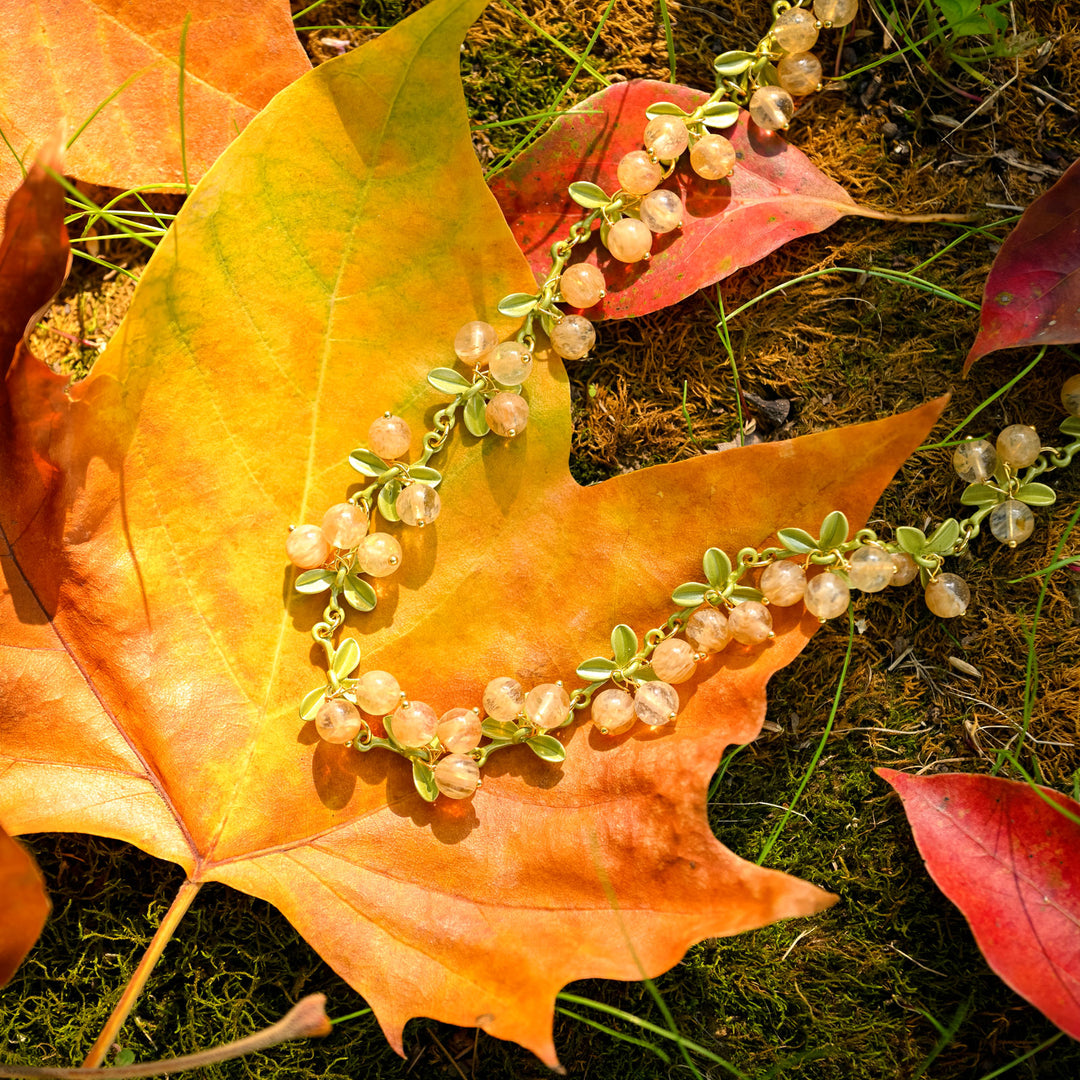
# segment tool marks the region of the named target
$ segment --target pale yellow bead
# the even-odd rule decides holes
[[[838,617],[846,611],[850,602],[850,589],[847,583],[836,574],[827,571],[817,575],[808,581],[804,597],[804,603],[808,611],[820,619],[826,620]]]
[[[819,33],[814,15],[802,8],[790,8],[778,16],[773,26],[773,33],[780,49],[788,53],[797,53],[806,51],[812,48],[817,40]]]
[[[726,647],[731,638],[727,617],[714,607],[703,607],[692,614],[686,625],[685,634],[692,646],[699,652],[711,655],[721,651]]]
[[[1014,548],[1029,538],[1034,530],[1034,516],[1030,508],[1024,503],[1011,498],[995,506],[989,516],[989,525],[991,532],[998,541]]]
[[[838,28],[848,25],[857,15],[859,4],[858,0],[815,0],[813,7],[813,13],[820,22],[827,27]]]
[[[770,603],[778,607],[790,607],[803,599],[807,583],[806,574],[802,567],[792,560],[782,560],[768,565],[763,571],[759,584],[760,589]]]
[[[1061,400],[1064,408],[1071,416],[1080,416],[1080,373],[1069,378],[1063,385],[1061,391]]]
[[[599,268],[589,263],[578,263],[565,269],[559,279],[559,289],[564,302],[571,306],[584,309],[594,306],[605,296],[606,281]]]
[[[695,143],[690,152],[691,167],[695,173],[705,179],[714,180],[724,178],[731,174],[736,164],[737,156],[735,149],[731,142],[724,136],[711,134],[703,137]]]
[[[737,605],[729,614],[728,623],[732,638],[739,643],[747,645],[757,645],[767,640],[772,632],[772,617],[767,606],[757,601],[745,601]]]
[[[553,683],[548,683],[535,686],[525,697],[524,708],[526,715],[534,724],[545,729],[553,729],[561,726],[570,714],[570,697],[561,685]]]
[[[344,550],[350,550],[358,546],[365,537],[368,526],[368,513],[360,506],[345,502],[333,505],[325,513],[322,522],[322,532],[326,539],[333,547]]]
[[[302,525],[290,531],[286,541],[286,554],[293,565],[302,570],[314,569],[322,566],[329,559],[331,547],[320,527],[312,525]]]
[[[660,642],[653,651],[650,662],[656,675],[660,680],[673,684],[678,684],[686,681],[693,676],[696,670],[695,650],[688,642],[680,638],[673,637]]]
[[[619,162],[617,169],[617,178],[621,188],[631,195],[643,195],[657,187],[663,176],[663,170],[660,165],[653,161],[644,150],[628,152]]]
[[[909,584],[919,576],[919,567],[912,556],[902,551],[891,555],[894,568],[894,574],[890,582],[891,586],[897,587]]]
[[[464,799],[473,795],[479,786],[480,776],[479,766],[473,758],[458,754],[450,754],[440,759],[433,768],[434,782],[440,794],[452,799]]]
[[[529,407],[524,398],[517,394],[508,391],[495,394],[488,402],[485,409],[485,416],[489,426],[496,435],[509,438],[519,435],[527,426],[529,415]]]
[[[566,315],[552,328],[550,339],[552,350],[563,359],[574,360],[583,358],[595,344],[596,336],[595,328],[590,320],[578,315]]]
[[[687,147],[689,139],[688,131],[683,120],[677,116],[661,115],[649,121],[644,131],[643,140],[646,149],[650,151],[660,160],[669,161],[677,159]]]
[[[435,736],[438,724],[438,716],[429,704],[419,701],[408,701],[400,704],[392,715],[390,722],[395,740],[402,746],[409,748],[417,748],[428,745]]]
[[[762,86],[750,97],[749,108],[751,119],[761,128],[767,130],[786,130],[794,113],[794,102],[790,94],[780,86]]]
[[[368,446],[370,450],[387,461],[391,461],[406,456],[410,447],[412,435],[408,423],[400,417],[392,415],[385,415],[378,418],[371,424],[368,434]]]
[[[524,707],[525,695],[521,684],[511,677],[497,677],[488,682],[482,696],[482,703],[487,715],[496,720],[505,722],[516,718]]]
[[[999,459],[1012,467],[1014,471],[1028,467],[1036,460],[1041,449],[1041,441],[1036,430],[1031,426],[1016,424],[1006,428],[999,434],[996,444],[996,448]]]
[[[615,222],[608,231],[605,245],[614,258],[628,264],[643,260],[650,252],[654,235],[642,221],[627,217]]]
[[[352,691],[360,708],[366,713],[375,716],[383,716],[391,712],[399,703],[401,696],[400,685],[394,676],[388,672],[376,669],[362,673]]]
[[[480,743],[482,736],[482,726],[478,711],[471,709],[459,708],[449,709],[440,717],[436,733],[440,743],[446,750],[460,754],[476,748]]]
[[[363,722],[357,709],[351,702],[338,698],[323,703],[316,714],[315,721],[316,732],[322,740],[334,744],[344,744],[355,738],[363,726]]]
[[[517,341],[507,341],[499,344],[488,362],[488,372],[494,380],[504,386],[518,386],[528,378],[533,368],[533,357],[527,346]]]
[[[376,532],[366,536],[360,545],[359,556],[360,567],[362,572],[376,578],[386,577],[396,572],[401,565],[402,555],[401,545],[395,537],[385,532]]]
[[[409,485],[400,492],[395,504],[395,508],[401,520],[411,526],[422,527],[432,523],[439,515],[441,508],[441,501],[437,491],[429,485],[417,482]]]
[[[634,699],[626,691],[616,688],[609,688],[596,695],[591,704],[591,721],[604,734],[615,735],[621,733],[633,725],[636,719],[634,708]]]
[[[802,52],[785,55],[778,63],[777,72],[780,86],[789,93],[795,96],[805,96],[818,90],[822,77],[822,66],[819,59],[812,52]]]
[[[957,446],[953,453],[952,464],[958,476],[967,483],[984,482],[993,475],[998,463],[997,453],[993,445],[985,439],[969,440]]]
[[[927,585],[924,594],[925,602],[932,613],[944,618],[958,617],[964,614],[970,601],[970,590],[965,581],[956,574],[944,573]]]
[[[634,696],[634,711],[638,719],[652,727],[662,726],[675,719],[679,706],[678,694],[672,685],[662,681],[648,681],[639,685]]]
[[[666,234],[681,226],[684,213],[683,201],[676,193],[667,189],[657,189],[642,198],[639,208],[640,219],[653,234]]]
[[[895,573],[895,568],[891,555],[882,548],[874,545],[868,545],[853,552],[849,559],[850,565],[848,573],[851,585],[863,592],[870,593],[881,591],[890,584]]]
[[[478,320],[467,323],[458,330],[454,342],[454,351],[462,362],[470,366],[475,366],[485,360],[494,350],[498,343],[498,336],[493,326]]]

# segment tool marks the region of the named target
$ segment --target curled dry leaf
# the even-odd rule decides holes
[[[51,907],[41,874],[30,854],[0,826],[0,987],[8,982],[23,959],[40,935]]]
[[[1005,348],[1075,343],[1080,340],[1080,160],[1072,165],[1056,184],[1029,206],[996,255],[985,285],[980,314],[980,330],[964,363],[965,374],[974,362],[986,354]]]
[[[0,146],[0,205],[18,184],[21,174],[15,153],[23,157],[63,123],[70,139],[93,116],[71,147],[66,161],[69,173],[89,182],[122,188],[183,181],[180,129],[179,60],[183,23],[190,14],[185,56],[184,125],[188,173],[192,182],[200,178],[230,141],[276,93],[311,68],[294,30],[288,0],[155,0],[138,4],[122,0],[51,0],[47,3],[6,5],[0,35],[0,127],[10,148]]]
[[[966,917],[985,959],[998,976],[1071,1036],[1080,1039],[1080,839],[1080,804],[1053,790],[989,776],[954,773],[917,777],[884,768],[876,770],[900,794],[916,843],[932,879]]]
[[[194,882],[221,881],[273,903],[369,1002],[395,1048],[410,1017],[427,1015],[518,1041],[554,1066],[553,997],[566,982],[585,977],[636,979],[674,965],[692,942],[819,910],[834,899],[816,886],[741,860],[716,841],[706,821],[706,785],[725,746],[758,734],[769,675],[798,655],[818,623],[778,611],[775,642],[726,656],[679,689],[684,707],[674,728],[608,740],[580,721],[562,733],[568,760],[550,765],[523,748],[494,758],[471,802],[426,804],[415,791],[407,761],[320,742],[296,710],[313,681],[311,636],[319,599],[295,594],[282,552],[288,524],[318,519],[351,481],[344,459],[387,407],[420,429],[439,399],[423,388],[427,370],[447,364],[454,332],[533,280],[473,156],[459,75],[459,46],[480,0],[437,0],[373,43],[322,66],[279,95],[230,148],[192,196],[146,270],[125,323],[89,377],[65,398],[58,381],[24,356],[7,381],[11,421],[0,430],[0,696],[5,736],[0,752],[0,809],[15,830],[72,829],[121,838],[183,866]],[[565,373],[556,361],[539,365],[526,387],[532,418],[518,439],[482,443],[456,432],[441,458],[443,515],[423,532],[396,527],[405,550],[400,572],[378,582],[379,604],[357,627],[365,667],[392,670],[410,695],[442,709],[479,703],[487,679],[511,673],[527,683],[571,677],[578,662],[603,650],[615,622],[645,630],[667,617],[672,587],[699,574],[704,549],[764,543],[782,524],[816,529],[827,510],[842,509],[856,526],[940,412],[940,402],[866,426],[646,470],[585,489],[569,476],[569,395]]]

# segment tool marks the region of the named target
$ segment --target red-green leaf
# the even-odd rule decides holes
[[[979,332],[965,361],[964,372],[980,357],[1000,349],[1080,342],[1080,161],[1076,161],[1054,186],[1028,207],[994,259],[983,294]]]
[[[1080,804],[1053,790],[993,777],[954,773],[919,777],[881,768],[877,772],[899,792],[917,845],[933,880],[966,917],[988,964],[1008,985],[1074,1038],[1080,1035]]]

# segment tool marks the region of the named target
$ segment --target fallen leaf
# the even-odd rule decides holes
[[[0,244],[0,379],[4,375],[25,335],[56,294],[70,269],[71,255],[64,219],[65,212],[63,187],[47,171],[59,172],[63,168],[58,139],[54,139],[33,164],[25,180],[13,194],[6,207],[4,229]]]
[[[60,382],[24,356],[7,379],[12,423],[0,431],[0,563],[7,586],[0,598],[0,812],[17,832],[62,828],[116,837],[183,866],[194,882],[220,881],[271,902],[368,1002],[397,1050],[406,1021],[422,1014],[518,1041],[554,1067],[553,996],[566,983],[586,976],[631,979],[670,968],[693,942],[824,908],[833,898],[815,886],[743,861],[717,843],[706,822],[706,787],[725,745],[751,740],[761,727],[768,676],[798,655],[818,623],[789,609],[776,615],[776,640],[759,650],[730,652],[680,689],[684,708],[672,729],[608,740],[580,721],[562,733],[568,760],[553,766],[523,748],[493,757],[471,802],[422,802],[403,759],[324,744],[296,716],[299,698],[324,679],[309,638],[321,604],[292,590],[282,551],[288,525],[318,518],[355,478],[344,463],[376,415],[389,408],[420,429],[440,399],[424,385],[428,370],[448,363],[454,331],[532,281],[472,152],[459,73],[459,45],[482,0],[437,0],[374,42],[322,66],[278,96],[230,148],[191,197],[145,271],[125,322],[89,377],[65,398]],[[662,466],[582,489],[569,476],[569,388],[561,365],[539,362],[526,387],[532,418],[518,439],[482,442],[456,431],[441,456],[443,513],[432,527],[399,531],[406,552],[400,573],[381,582],[379,605],[348,632],[362,641],[364,667],[392,670],[409,694],[442,709],[477,703],[489,678],[510,673],[530,684],[567,677],[624,621],[642,631],[668,617],[672,587],[700,575],[704,549],[762,543],[783,524],[815,528],[834,507],[863,523],[883,487],[935,420],[942,403],[852,429]]]
[[[650,261],[627,265],[613,259],[597,240],[582,260],[600,266],[607,280],[606,297],[588,312],[591,319],[635,317],[668,306],[760,259],[794,238],[821,231],[849,213],[891,221],[905,219],[859,206],[842,187],[821,173],[800,150],[749,122],[748,114],[742,110],[734,127],[722,132],[734,145],[739,159],[731,178],[710,182],[695,176],[685,157],[670,178],[661,185],[679,192],[686,206],[682,229],[655,238]],[[567,193],[571,182],[595,182],[610,196],[618,189],[617,164],[626,153],[640,149],[646,109],[657,101],[669,101],[689,113],[708,97],[702,91],[650,80],[636,80],[612,85],[582,102],[575,110],[557,119],[548,132],[493,180],[491,187],[534,272],[545,275],[550,265],[550,249],[584,213]]]
[[[965,916],[988,964],[1003,981],[1072,1037],[1080,1039],[1080,831],[1080,804],[1051,789],[989,776],[954,773],[917,777],[883,768],[876,772],[899,792],[918,848],[935,883]]]
[[[40,872],[30,854],[0,826],[0,988],[7,983],[40,935],[51,907]]]
[[[21,172],[15,154],[22,158],[65,122],[69,139],[118,90],[75,140],[67,155],[68,173],[88,182],[121,188],[183,182],[180,131],[179,72],[180,41],[185,18],[190,15],[185,61],[184,124],[188,174],[192,182],[200,178],[234,137],[275,94],[311,68],[296,35],[287,0],[156,0],[152,3],[131,3],[126,0],[51,0],[47,3],[7,5],[0,38],[0,126],[9,149],[0,148],[0,204],[20,182]]]
[[[1080,342],[1080,161],[1076,161],[1057,182],[1027,208],[995,257],[983,292],[979,332],[964,362],[965,374],[976,360],[999,349]]]

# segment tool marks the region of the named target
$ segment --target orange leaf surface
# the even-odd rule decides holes
[[[631,979],[668,969],[692,942],[819,910],[833,898],[811,884],[743,862],[714,839],[705,817],[706,786],[724,747],[759,733],[769,675],[798,655],[818,623],[791,610],[776,613],[776,639],[763,649],[729,652],[679,689],[684,707],[674,727],[607,740],[580,721],[559,734],[569,752],[563,766],[541,762],[524,746],[494,756],[472,801],[424,803],[403,759],[324,744],[296,715],[300,696],[324,680],[308,635],[322,605],[292,591],[282,552],[288,524],[317,519],[354,478],[343,463],[377,414],[391,408],[419,429],[440,399],[423,382],[427,370],[450,362],[454,331],[533,281],[472,154],[458,70],[460,43],[482,0],[437,0],[376,41],[311,73],[275,99],[208,173],[147,268],[126,321],[89,378],[71,392],[24,356],[8,377],[10,420],[0,432],[0,703],[0,811],[13,830],[72,829],[121,838],[183,866],[194,881],[221,881],[275,904],[334,968],[366,997],[396,1048],[409,1017],[426,1015],[519,1041],[554,1066],[553,997],[566,982],[588,976]],[[381,582],[377,609],[356,621],[365,667],[392,670],[409,694],[437,708],[478,704],[487,679],[512,673],[528,684],[563,677],[601,651],[620,620],[641,632],[668,617],[672,587],[698,576],[704,549],[760,544],[784,524],[814,529],[832,508],[861,524],[892,474],[936,419],[940,403],[857,428],[698,458],[581,489],[569,475],[569,390],[563,369],[553,360],[529,379],[530,425],[516,440],[476,440],[457,431],[437,461],[444,475],[442,516],[425,530],[399,530],[405,551],[401,572]]]
[[[295,34],[287,0],[157,0],[136,4],[125,0],[52,0],[48,3],[6,4],[0,35],[0,128],[10,148],[0,152],[0,205],[22,178],[14,153],[22,157],[65,122],[69,138],[119,88],[124,87],[90,123],[70,148],[66,164],[70,174],[94,183],[118,187],[182,182],[179,95],[179,52],[184,17],[191,15],[186,47],[184,109],[188,173],[192,182],[200,178],[233,138],[275,94],[311,68]]]
[[[8,982],[23,959],[40,935],[51,907],[40,872],[30,854],[0,827],[0,988]]]

